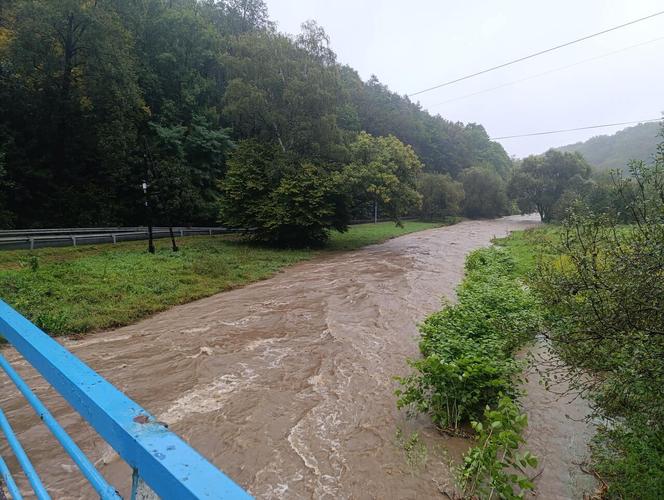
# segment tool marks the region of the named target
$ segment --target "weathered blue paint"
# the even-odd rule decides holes
[[[16,436],[9,422],[0,408],[0,429],[4,434],[10,447],[23,470],[36,496],[40,500],[51,500],[49,495],[44,487],[42,482],[19,441]]]
[[[4,357],[0,353],[0,366],[14,383],[21,393],[25,398],[79,468],[83,474],[97,492],[102,500],[116,500],[121,498],[113,487],[107,483],[107,482],[85,455],[43,404],[36,396]]]
[[[9,469],[1,456],[0,458],[0,478],[2,478],[7,489],[13,500],[22,500],[22,496],[11,474]]]
[[[22,355],[115,450],[158,496],[165,499],[251,499],[247,493],[172,432],[168,430],[139,405],[126,396],[66,349],[2,301],[0,301],[0,332]]]

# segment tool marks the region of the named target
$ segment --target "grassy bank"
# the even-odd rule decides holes
[[[441,223],[407,222],[401,228],[387,222],[352,226],[347,233],[333,233],[327,249],[321,250],[302,249],[298,250],[265,248],[241,241],[234,237],[190,237],[178,239],[179,252],[173,254],[168,240],[157,240],[157,254],[152,256],[145,251],[147,242],[129,242],[117,244],[0,252],[0,297],[52,335],[80,333],[125,325],[167,308],[267,278],[286,267],[325,252],[355,249],[408,233],[438,227]]]
[[[494,240],[495,244],[504,248],[509,253],[514,263],[514,265],[511,276],[524,279],[531,273],[536,270],[538,261],[555,256],[549,252],[551,251],[549,245],[558,241],[560,235],[558,226],[545,226],[511,233],[509,236]]]

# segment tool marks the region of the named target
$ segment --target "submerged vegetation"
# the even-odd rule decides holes
[[[515,276],[515,261],[503,250],[494,247],[475,251],[468,256],[466,263],[466,276],[457,290],[458,302],[428,317],[420,327],[421,335],[420,347],[423,357],[409,362],[414,371],[410,376],[398,378],[401,388],[397,391],[398,407],[429,415],[434,423],[447,432],[460,433],[461,429],[471,423],[479,443],[468,451],[459,472],[460,488],[468,498],[487,497],[494,493],[501,498],[516,498],[519,491],[533,488],[523,469],[536,465],[536,459],[528,453],[519,454],[517,450],[522,442],[521,432],[527,424],[527,416],[521,415],[516,404],[519,394],[517,385],[523,364],[515,359],[516,351],[535,336],[541,324],[540,309],[534,296]]]
[[[515,397],[514,380],[522,366],[513,358],[516,350],[535,335],[540,321],[535,301],[530,291],[512,276],[514,265],[508,254],[496,248],[476,250],[467,257],[465,279],[457,290],[458,302],[428,317],[420,327],[421,334],[420,347],[423,357],[409,362],[415,371],[412,375],[399,379],[402,387],[398,393],[400,407],[409,407],[429,415],[440,428],[456,430],[470,421],[480,419],[486,405],[496,405],[501,394]]]

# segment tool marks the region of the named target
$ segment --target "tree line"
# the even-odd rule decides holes
[[[616,169],[628,173],[628,163],[633,160],[648,161],[656,154],[659,138],[660,124],[655,122],[643,123],[620,130],[611,135],[603,135],[595,136],[585,141],[567,145],[556,149],[570,152],[579,151],[593,167],[601,171],[607,171]]]
[[[156,225],[221,224],[257,228],[256,236],[278,243],[322,243],[331,229],[344,230],[352,218],[369,218],[376,213],[396,219],[408,214],[434,220],[452,215],[487,217],[538,210],[544,221],[559,219],[579,197],[602,208],[611,205],[608,174],[594,173],[579,154],[553,151],[514,162],[480,125],[457,123],[430,114],[408,98],[391,91],[374,76],[364,82],[353,68],[339,63],[324,29],[314,21],[304,22],[298,35],[281,34],[270,19],[264,0],[4,0],[0,5],[0,186],[0,228],[144,225],[150,215]],[[152,213],[145,213],[146,198]]]
[[[508,211],[503,187],[512,163],[500,144],[491,141],[481,125],[456,123],[429,114],[416,103],[387,89],[375,76],[364,82],[355,70],[338,62],[326,32],[314,21],[306,21],[295,37],[277,31],[262,0],[4,0],[0,5],[0,207],[1,227],[95,226],[145,223],[143,181],[147,181],[154,220],[162,225],[230,223],[257,226],[262,219],[268,222],[263,235],[280,239],[322,240],[330,228],[343,229],[351,217],[369,215],[377,205],[381,213],[395,218],[418,210],[428,178],[445,192],[425,200],[427,217],[466,211],[471,215],[497,215]],[[472,196],[496,182],[500,206],[489,210]]]

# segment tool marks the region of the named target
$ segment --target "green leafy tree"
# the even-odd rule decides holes
[[[221,221],[234,227],[255,229],[254,238],[275,244],[297,247],[322,244],[328,239],[330,229],[345,230],[349,220],[343,204],[339,202],[338,186],[327,171],[310,163],[302,163],[284,153],[278,145],[265,145],[253,140],[247,140],[240,143],[229,159],[227,173],[222,183],[221,212]]]
[[[549,309],[547,328],[555,351],[569,367],[571,387],[587,396],[591,401],[601,424],[593,449],[596,463],[604,477],[610,480],[609,494],[625,498],[658,498],[664,490],[664,464],[661,459],[664,448],[664,392],[660,389],[664,384],[664,267],[664,146],[660,146],[656,160],[651,166],[637,161],[630,166],[631,178],[618,178],[615,195],[622,197],[634,223],[625,227],[609,213],[597,214],[580,211],[567,218],[563,226],[560,244],[549,250],[561,258],[541,263],[533,285]]]
[[[535,156],[530,156],[524,159],[513,174],[508,186],[509,197],[515,200],[522,213],[528,213],[536,209],[543,221],[548,222],[554,218],[554,208],[566,191],[568,200],[574,196],[571,192],[582,193],[585,183],[589,178],[591,171],[590,167],[580,154],[563,152],[551,149],[543,155]]]
[[[329,50],[327,34],[313,22],[303,24],[303,33],[294,41],[285,35],[264,31],[247,34],[231,41],[230,52],[224,58],[230,82],[226,90],[223,101],[223,118],[232,127],[238,139],[254,137],[266,142],[277,142],[284,152],[297,155],[303,159],[341,163],[345,158],[345,148],[342,142],[342,133],[338,126],[336,113],[341,97],[333,51]]]
[[[137,78],[137,63],[133,51],[133,41],[112,3],[76,0],[50,1],[28,0],[15,4],[8,41],[2,52],[5,59],[0,80],[3,115],[0,119],[11,136],[7,153],[8,172],[18,191],[14,207],[20,225],[45,224],[89,224],[113,221],[112,208],[117,185],[125,181],[130,157],[136,141],[136,122],[146,115]]]
[[[152,123],[151,127],[153,139],[146,152],[148,155],[145,173],[151,185],[151,194],[155,220],[168,226],[215,221],[218,210],[219,183],[224,173],[226,158],[232,147],[226,130],[211,128],[211,124],[203,117],[195,116],[192,120],[190,127],[178,126],[168,127]]]
[[[463,206],[463,210],[464,214],[470,217],[476,217],[485,218],[506,215],[509,211],[508,206],[508,202],[505,190],[505,183],[497,173],[491,169],[485,166],[478,166],[463,171],[460,177],[465,195]]]
[[[386,215],[398,222],[400,217],[419,207],[421,198],[417,190],[417,177],[423,167],[412,148],[404,144],[394,136],[376,137],[362,131],[350,148],[351,161],[340,173],[341,182],[351,197],[353,203],[360,206],[367,203],[375,204],[382,214]]]
[[[447,173],[456,178],[461,171],[477,164],[486,163],[501,176],[505,176],[512,162],[500,144],[491,141],[482,126],[475,124],[464,124],[447,120],[439,115],[432,116],[416,103],[391,91],[374,76],[364,83],[353,68],[343,67],[339,69],[343,95],[351,102],[356,111],[360,129],[376,136],[394,135],[405,143],[411,145],[423,163],[426,171],[440,173]]]
[[[426,219],[438,219],[453,215],[457,215],[461,213],[461,207],[464,197],[463,185],[446,174],[423,173],[418,178],[418,191],[422,197],[421,216]]]

